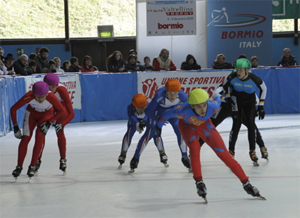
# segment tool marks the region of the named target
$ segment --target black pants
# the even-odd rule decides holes
[[[223,120],[227,118],[228,117],[232,117],[232,108],[231,103],[222,102],[221,105],[219,112],[216,117],[212,117],[211,120],[215,127],[216,127],[223,122]],[[256,142],[259,146],[260,147],[265,147],[264,142],[258,129],[255,123],[256,138]],[[245,113],[242,113],[241,121],[243,125],[245,125],[248,129],[248,125],[247,120]],[[204,142],[200,137],[199,139],[199,143],[200,141],[201,147],[204,143]],[[234,147],[233,150],[231,151],[234,151]],[[229,150],[231,150],[230,147]]]

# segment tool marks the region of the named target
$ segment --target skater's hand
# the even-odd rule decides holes
[[[14,135],[17,139],[21,139],[22,138],[22,134],[20,129],[19,129],[18,125],[16,125],[13,127],[14,131]]]
[[[47,132],[51,125],[51,122],[47,121],[45,122],[44,123],[40,125],[40,130],[45,136],[47,133]]]
[[[141,132],[140,133],[143,131],[146,126],[146,121],[145,120],[141,120],[139,123],[138,128],[139,128]]]
[[[263,120],[265,115],[264,107],[262,106],[258,106],[257,113],[258,117],[259,115],[259,120]]]
[[[63,128],[62,124],[59,123],[59,124],[52,125],[54,126],[57,133],[59,133],[62,129]]]

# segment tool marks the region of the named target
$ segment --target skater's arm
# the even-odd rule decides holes
[[[51,124],[56,120],[59,118],[64,114],[65,110],[65,109],[57,97],[52,93],[48,93],[48,95],[46,99],[52,104],[56,112],[54,115],[49,121]]]
[[[67,111],[68,115],[67,116],[64,120],[65,121],[61,122],[62,126],[64,126],[70,122],[74,117],[75,116],[71,100],[70,99],[67,89],[64,86],[59,93],[65,105],[65,107]]]
[[[32,91],[29,91],[11,107],[10,112],[11,118],[14,126],[17,125],[18,125],[17,122],[17,110],[23,106],[28,103],[33,99],[34,99],[34,96]]]

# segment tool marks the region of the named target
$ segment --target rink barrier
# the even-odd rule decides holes
[[[75,109],[75,118],[70,122],[89,122],[98,121],[121,120],[127,119],[127,105],[131,103],[132,96],[138,92],[138,84],[143,81],[138,81],[138,74],[151,75],[155,72],[110,73],[100,72],[92,74],[79,74],[79,78],[81,89],[81,109]],[[267,96],[265,102],[265,108],[266,114],[277,114],[300,113],[300,92],[299,88],[300,80],[300,68],[265,68],[263,69],[253,69],[251,71],[263,79],[267,87]],[[0,76],[0,137],[5,135],[12,129],[12,125],[10,117],[10,107],[26,93],[25,81],[25,77],[19,76],[15,77],[7,76]],[[183,75],[192,73],[199,77],[209,72],[212,76],[223,71],[204,70],[202,71],[187,71],[165,72],[159,72],[160,75],[167,78],[173,78],[175,73]],[[22,128],[25,106],[17,111],[18,125]],[[230,71],[224,71],[224,75],[228,75]],[[34,75],[33,78],[40,77],[42,75]]]

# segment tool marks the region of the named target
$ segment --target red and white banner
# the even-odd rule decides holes
[[[138,73],[137,82],[138,89],[138,93],[144,94],[148,99],[152,99],[155,95],[156,91],[160,88],[164,86],[169,79],[177,79],[181,84],[181,89],[188,95],[190,91],[196,88],[201,88],[207,91],[210,97],[214,91],[220,84],[224,82],[227,77],[232,71],[212,71],[210,72],[180,72],[150,73]]]
[[[66,87],[69,93],[70,98],[74,109],[81,109],[81,88],[80,84],[79,75],[77,74],[75,75],[58,75],[59,77],[60,82],[59,85],[62,86]],[[44,76],[38,77],[34,77],[26,76],[28,77],[24,77],[25,81],[26,92],[27,92],[32,89],[33,84],[38,81],[43,81]]]

